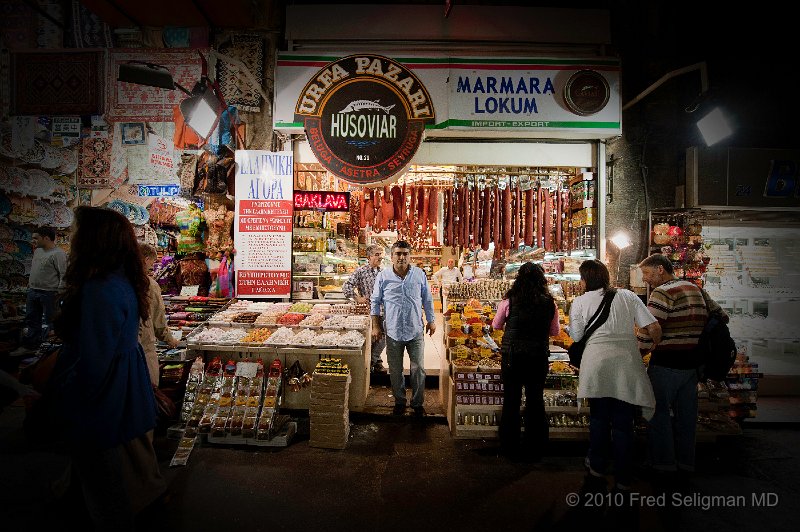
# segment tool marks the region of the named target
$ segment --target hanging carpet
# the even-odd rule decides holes
[[[220,59],[217,63],[217,78],[223,94],[228,105],[234,105],[239,111],[257,112],[261,111],[262,98],[258,91],[253,87],[239,71],[239,68]],[[263,37],[257,35],[235,34],[221,44],[218,49],[220,53],[238,59],[244,63],[259,83],[263,85],[264,77],[265,43]]]

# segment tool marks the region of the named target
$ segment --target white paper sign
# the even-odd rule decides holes
[[[237,296],[251,298],[288,298],[291,294],[292,231],[294,206],[293,201],[293,155],[292,151],[274,152],[258,150],[237,150],[236,155],[235,241],[237,251],[235,258]]]

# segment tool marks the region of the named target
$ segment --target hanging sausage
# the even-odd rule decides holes
[[[409,185],[408,190],[408,238],[411,239],[413,238],[416,232],[416,187],[413,185]]]
[[[394,219],[397,227],[404,221],[404,217],[403,198],[402,191],[399,186],[394,185],[391,190],[391,199],[392,197]]]
[[[525,212],[524,221],[524,231],[523,240],[526,246],[531,246],[533,241],[533,190],[529,188],[524,194],[524,208]]]
[[[554,251],[561,251],[562,241],[562,213],[563,209],[562,198],[562,192],[560,184],[559,185],[556,192],[555,225],[555,247]]]
[[[521,234],[523,211],[521,207],[521,192],[518,185],[513,189],[514,201],[514,225],[512,229],[513,240],[513,248],[518,249],[521,242],[520,234]]]
[[[493,217],[492,224],[492,239],[494,243],[495,250],[499,250],[503,249],[502,242],[502,234],[500,222],[501,220],[500,211],[501,213],[500,204],[501,206],[500,197],[500,192],[498,188],[494,187],[491,192],[492,194],[492,213]]]
[[[511,231],[512,225],[512,206],[510,180],[503,192],[503,238],[503,249],[510,249],[512,241]]]
[[[428,192],[427,187],[418,187],[418,211],[417,211],[419,223],[421,228],[420,235],[424,238],[428,227]]]
[[[544,234],[545,242],[544,246],[546,251],[553,251],[552,235],[553,225],[553,199],[549,190],[545,189],[544,191],[545,197],[544,224]]]
[[[491,207],[490,190],[488,187],[483,189],[483,207],[481,217],[481,225],[482,223],[481,232],[482,233],[481,240],[481,248],[485,251],[489,249],[491,238]]]
[[[363,228],[366,227],[366,218],[365,214],[366,198],[366,191],[362,191],[360,195],[359,218],[359,228]]]
[[[438,189],[431,187],[428,199],[428,224],[431,230],[431,246],[439,246],[438,235],[438,216],[439,212]]]
[[[470,218],[471,216],[472,230],[471,232],[473,245],[475,248],[479,247],[480,234],[480,194],[476,183],[471,192],[472,196]]]

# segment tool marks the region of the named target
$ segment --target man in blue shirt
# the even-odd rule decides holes
[[[410,362],[410,373],[412,389],[411,405],[417,418],[423,416],[425,371],[424,366],[424,329],[432,336],[436,328],[432,297],[428,285],[426,276],[423,270],[410,264],[410,246],[407,241],[397,240],[391,248],[392,269],[383,269],[376,277],[371,298],[372,331],[373,339],[385,332],[387,345],[386,351],[393,393],[395,400],[394,415],[403,415],[406,407],[406,391],[403,370],[404,349],[408,351]],[[383,331],[380,317],[382,305],[385,312],[385,330]],[[426,324],[423,331],[422,309],[426,318]]]

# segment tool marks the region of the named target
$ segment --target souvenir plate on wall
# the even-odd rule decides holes
[[[52,224],[57,228],[64,228],[69,227],[72,223],[74,215],[73,210],[68,206],[64,204],[53,205],[53,220]]]
[[[18,158],[21,154],[18,150],[14,148],[12,144],[11,125],[7,123],[0,124],[0,155],[12,159]]]
[[[49,197],[55,189],[55,182],[51,176],[46,171],[38,169],[30,169],[26,172],[30,182],[30,189],[29,194],[36,197]]]
[[[42,168],[52,169],[56,168],[62,164],[63,160],[61,153],[61,149],[48,144],[43,144],[44,154],[43,160],[40,163]]]
[[[44,146],[38,140],[34,140],[34,143],[32,148],[19,156],[19,159],[25,162],[33,164],[41,164],[45,160],[46,154]]]
[[[30,193],[30,180],[26,171],[18,167],[7,167],[6,170],[10,178],[10,186],[9,191],[24,196]]]
[[[48,226],[52,224],[54,217],[53,209],[48,203],[42,200],[36,200],[35,205],[37,217],[34,223],[41,226]]]
[[[61,149],[61,162],[57,169],[58,172],[64,174],[72,174],[77,170],[79,159],[77,149],[69,149]]]

